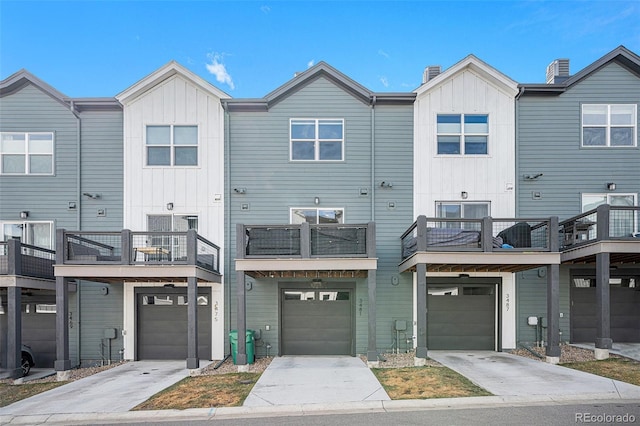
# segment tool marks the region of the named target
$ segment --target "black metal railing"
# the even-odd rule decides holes
[[[220,248],[192,230],[181,232],[135,232],[128,230],[116,232],[70,231],[62,229],[57,233],[58,252],[57,262],[64,264],[125,264],[129,265],[142,264],[167,265],[197,265],[205,269],[215,272],[220,272]]]
[[[560,230],[562,238],[562,247],[566,249],[598,241],[609,240],[630,240],[637,241],[640,236],[640,207],[628,206],[613,206],[605,204],[599,206],[595,209],[582,213],[564,221],[560,222]]]
[[[54,279],[54,273],[55,251],[37,246],[22,243],[20,240],[13,239],[5,242],[0,242],[0,275],[12,275],[46,279]]]
[[[292,225],[237,225],[238,239],[238,257],[243,258],[283,258],[360,257],[375,257],[375,224],[372,222],[367,224],[339,225],[333,224],[311,225],[307,223]]]
[[[406,259],[414,253],[422,251],[473,251],[478,252],[515,251],[558,251],[558,221],[557,217],[538,219],[507,218],[507,219],[486,217],[482,219],[464,219],[430,218],[420,215],[401,237],[402,259]]]

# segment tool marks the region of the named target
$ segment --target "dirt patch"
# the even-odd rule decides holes
[[[594,351],[592,350],[564,344],[559,346],[561,350],[560,361],[561,364],[565,363],[580,362],[595,361]],[[511,353],[517,355],[541,361],[546,361],[546,356],[545,354],[546,348],[533,346],[527,349],[521,348],[511,351]],[[611,358],[619,358],[619,356],[611,353]]]
[[[68,382],[50,382],[48,383],[32,383],[15,385],[6,383],[0,384],[0,407],[3,407],[26,398],[33,396],[67,383]]]

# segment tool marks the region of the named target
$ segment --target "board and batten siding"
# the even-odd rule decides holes
[[[569,88],[564,93],[554,96],[538,96],[526,94],[519,99],[517,107],[518,130],[517,137],[517,173],[519,181],[517,193],[517,211],[520,216],[536,217],[556,215],[562,220],[581,213],[581,193],[640,193],[640,150],[638,146],[626,148],[581,148],[581,105],[588,103],[620,103],[637,105],[637,132],[640,127],[640,78],[614,61]],[[525,181],[522,175],[543,173],[543,176],[533,181]],[[606,190],[607,182],[616,182],[617,190],[612,192]],[[540,195],[536,198],[532,197],[534,192]]]
[[[399,238],[412,221],[412,106],[379,105],[373,108],[324,77],[318,77],[269,108],[268,112],[229,111],[229,209],[228,222],[230,267],[228,277],[231,288],[235,288],[237,276],[232,262],[236,255],[235,224],[290,224],[290,207],[344,208],[345,224],[362,224],[376,220],[378,269],[377,273],[378,293],[377,313],[383,317],[378,322],[379,347],[385,349],[391,345],[391,318],[411,319],[411,277],[399,277],[399,286],[391,286],[391,275],[397,276],[400,255]],[[323,118],[344,119],[344,161],[328,162],[290,162],[290,122],[291,118]],[[279,345],[278,283],[286,283],[290,280],[265,279],[257,280],[247,277],[254,287],[247,294],[247,329],[263,329],[263,337],[272,345],[271,354],[275,355]],[[368,300],[366,279],[357,279],[354,296],[356,353],[366,353],[368,341]],[[235,328],[237,305],[231,302],[230,328]],[[383,189],[378,186],[382,181],[393,182],[393,189]],[[326,284],[355,281],[346,279],[324,280]],[[233,188],[246,188],[246,194],[236,194]],[[390,201],[397,203],[394,209],[387,207]],[[264,350],[258,345],[257,354],[262,355]],[[314,204],[314,197],[321,199],[319,205]],[[272,326],[268,333],[264,329],[265,324]],[[366,189],[367,195],[361,195],[360,189]],[[242,204],[248,205],[248,210],[242,210]],[[292,278],[291,283],[301,282]],[[372,157],[372,145],[376,153]]]
[[[494,217],[513,217],[515,212],[515,198],[513,187],[515,176],[514,110],[515,106],[514,93],[506,88],[498,86],[469,67],[451,76],[429,90],[418,94],[415,104],[414,170],[415,182],[414,214],[434,217],[436,213],[435,203],[440,201],[491,201],[490,215]],[[489,131],[488,142],[488,155],[437,155],[437,114],[488,114]],[[469,193],[466,200],[461,199],[461,191]]]
[[[223,112],[219,98],[203,90],[179,75],[174,75],[136,98],[125,106],[124,189],[125,214],[124,219],[125,227],[134,230],[147,230],[146,216],[150,214],[198,214],[198,233],[222,248],[223,242],[223,203],[222,196],[224,188],[224,135]],[[193,167],[147,167],[145,151],[146,125],[198,125],[198,165]],[[174,207],[172,211],[167,210],[166,203],[173,203]],[[220,201],[214,198],[220,194]]]
[[[29,211],[29,220],[55,220],[55,227],[77,228],[77,211],[68,210],[68,201],[78,201],[77,169],[78,165],[78,120],[69,108],[54,99],[30,83],[14,93],[0,98],[0,132],[54,132],[54,175],[24,175],[16,176],[4,175],[0,176],[0,220],[20,220],[19,212],[24,210]]]

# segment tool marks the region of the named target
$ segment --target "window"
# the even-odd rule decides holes
[[[178,214],[174,215],[147,215],[147,230],[151,232],[184,232],[192,229],[198,231],[198,215],[193,215]],[[164,235],[157,235],[151,236],[150,243],[152,247],[159,247],[164,249],[171,253],[174,259],[186,257],[186,239],[182,236],[173,236],[166,234]]]
[[[198,166],[198,130],[197,126],[159,125],[148,125],[146,131],[147,166]]]
[[[582,147],[633,147],[637,145],[636,112],[636,104],[584,104],[582,107]]]
[[[488,115],[484,114],[438,114],[437,119],[437,153],[440,155],[484,155],[488,154],[488,135],[489,131],[488,122]]]
[[[636,198],[636,194],[588,194],[586,193],[582,195],[582,212],[586,212],[595,209],[600,205],[604,204],[608,204],[612,206],[631,207],[637,206]],[[627,237],[637,232],[637,212],[630,209],[616,210],[610,213],[610,226],[609,233],[611,237]],[[589,229],[589,238],[595,238],[595,228]]]
[[[490,215],[490,202],[436,202],[436,217],[440,218],[463,219],[481,219]],[[454,228],[475,229],[480,230],[480,223],[451,222],[444,225],[449,228]]]
[[[290,159],[294,161],[342,161],[344,158],[344,120],[340,119],[292,119],[290,122]]]
[[[29,175],[53,175],[53,168],[54,137],[52,133],[32,133],[4,132],[0,134],[0,174]]]
[[[300,224],[306,222],[313,224],[342,224],[344,219],[344,209],[330,209],[308,208],[291,208],[291,224]]]
[[[53,222],[36,222],[30,221],[28,222],[0,222],[2,233],[0,236],[0,241],[7,241],[13,238],[21,240],[23,243],[47,249],[54,249]]]

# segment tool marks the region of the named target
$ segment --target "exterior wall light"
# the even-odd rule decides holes
[[[315,205],[317,205],[321,202],[320,201],[319,197],[315,197],[314,200]]]
[[[173,210],[174,206],[175,205],[171,202],[167,203],[166,206],[167,210]]]
[[[29,215],[29,211],[21,211],[20,214],[20,218],[25,219],[27,219]]]
[[[614,182],[610,183],[606,183],[608,184],[606,186],[608,190],[612,191],[616,189],[616,183],[612,183]]]
[[[467,199],[468,197],[468,192],[464,191],[462,191],[461,194],[461,198],[463,199]]]

